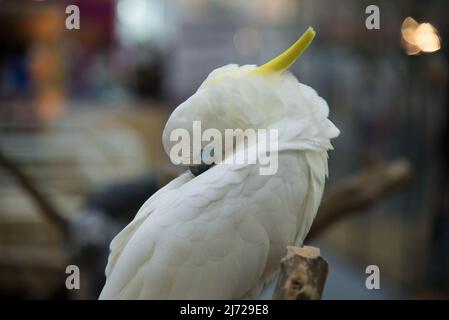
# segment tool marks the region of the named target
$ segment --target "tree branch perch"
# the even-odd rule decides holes
[[[328,273],[328,264],[320,255],[320,249],[308,246],[300,247],[293,247],[287,247],[287,255],[281,260],[280,271],[277,284],[273,296],[273,300],[320,300]]]

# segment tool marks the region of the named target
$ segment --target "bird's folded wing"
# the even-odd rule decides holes
[[[310,180],[310,172],[305,163],[299,163],[296,159],[295,166],[289,169],[291,177],[259,176],[257,166],[215,166],[194,179],[186,179],[183,185],[165,191],[154,198],[154,205],[150,203],[144,205],[134,221],[113,241],[107,274],[107,281],[100,298],[105,299],[225,299],[246,297],[262,284],[276,269],[287,245],[292,243],[297,235],[298,213],[308,200],[304,198]]]
[[[108,277],[120,254],[127,242],[142,223],[154,210],[159,205],[163,205],[163,202],[161,203],[160,199],[165,197],[170,194],[188,181],[192,179],[192,176],[188,171],[173,180],[155,193],[142,205],[132,222],[117,235],[110,244],[110,254],[108,260],[108,264],[105,272],[107,277]]]

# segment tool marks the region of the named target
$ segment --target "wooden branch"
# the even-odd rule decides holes
[[[413,171],[410,163],[406,160],[401,159],[392,162],[389,164],[377,163],[364,170],[359,174],[345,179],[338,183],[335,188],[324,197],[319,209],[315,220],[306,239],[309,240],[317,236],[334,223],[338,221],[352,213],[359,212],[376,203],[387,194],[395,190],[408,183],[413,178]]]
[[[45,194],[41,192],[37,185],[34,182],[15,162],[10,159],[0,150],[0,166],[4,169],[15,178],[17,182],[29,195],[38,207],[44,216],[58,227],[64,231],[68,226],[67,220],[57,208],[55,204],[51,202],[49,198]]]
[[[287,248],[287,255],[281,261],[280,272],[275,290],[273,296],[273,300],[317,300],[321,298],[328,272],[328,264],[320,255],[320,251],[318,248],[305,246],[303,247],[293,247],[291,246]]]

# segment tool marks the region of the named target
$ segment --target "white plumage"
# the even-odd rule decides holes
[[[288,245],[300,245],[309,230],[320,203],[327,173],[327,151],[331,148],[330,139],[338,135],[339,131],[328,119],[329,110],[326,102],[311,88],[298,82],[296,78],[288,72],[275,76],[249,75],[255,66],[228,65],[213,71],[194,95],[175,110],[166,125],[163,140],[166,152],[173,146],[167,137],[174,128],[191,128],[193,120],[201,120],[204,128],[279,129],[279,170],[273,175],[259,175],[259,164],[218,164],[196,177],[187,172],[178,177],[147,200],[134,219],[111,243],[111,252],[106,270],[107,280],[100,299],[238,299],[257,297],[264,285],[277,269]]]

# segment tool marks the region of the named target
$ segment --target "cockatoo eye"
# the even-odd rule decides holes
[[[205,148],[201,150],[201,164],[193,165],[189,166],[189,169],[191,173],[195,176],[197,176],[201,174],[209,169],[215,165],[214,158],[214,149],[211,147],[205,147]]]

